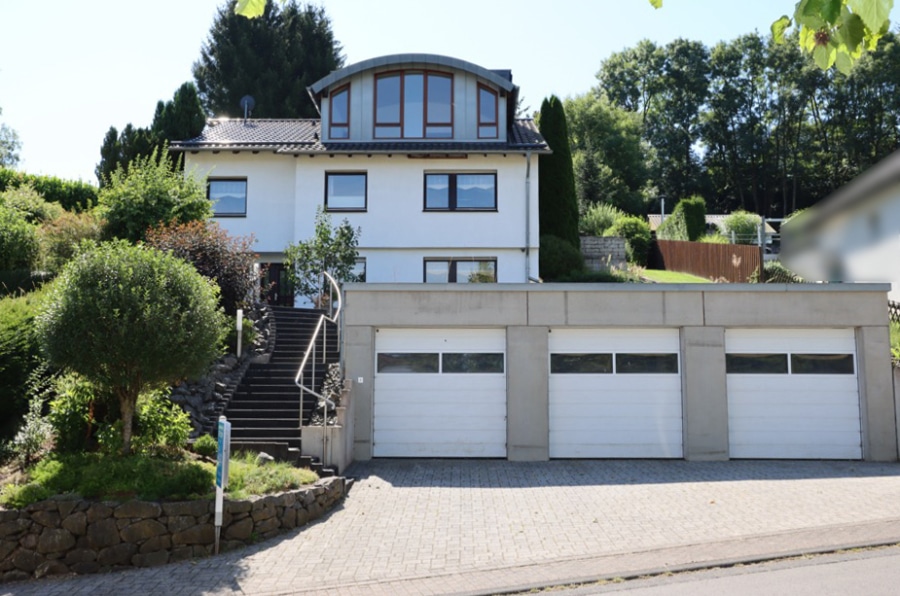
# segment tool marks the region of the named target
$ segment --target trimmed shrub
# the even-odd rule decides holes
[[[146,241],[150,246],[166,252],[193,264],[199,273],[216,282],[220,289],[220,302],[228,315],[235,315],[238,308],[245,307],[252,302],[254,292],[259,288],[259,277],[254,268],[256,256],[252,250],[254,237],[232,237],[216,223],[195,221],[190,223],[165,225],[148,230]]]
[[[617,219],[626,215],[623,211],[611,204],[607,203],[595,203],[589,207],[579,221],[579,230],[581,234],[592,236],[602,236],[605,230],[610,229]]]
[[[539,268],[541,277],[548,281],[555,281],[559,278],[568,274],[580,272],[584,267],[583,257],[580,251],[564,240],[555,236],[546,234],[540,236]]]
[[[618,219],[615,223],[604,235],[626,238],[626,256],[629,262],[641,266],[645,266],[648,258],[651,239],[649,224],[641,218],[634,216],[626,216]]]
[[[735,243],[740,244],[756,244],[758,240],[758,230],[761,220],[759,215],[740,210],[738,210],[727,216],[724,220],[724,224],[727,236],[734,235]]]
[[[64,180],[53,176],[33,175],[6,168],[0,168],[0,192],[25,185],[29,185],[47,201],[58,204],[65,209],[71,211],[81,211],[91,209],[97,202],[97,188],[85,182]]]
[[[706,229],[706,201],[701,197],[697,195],[680,200],[676,206],[674,212],[682,214],[685,222],[688,241],[695,241],[705,233]]]
[[[24,213],[14,208],[0,203],[0,270],[30,270],[36,265],[39,253],[39,247],[36,226],[28,222]]]

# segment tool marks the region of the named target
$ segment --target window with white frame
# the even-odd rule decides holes
[[[425,258],[424,263],[424,283],[495,283],[497,279],[496,269],[497,265],[496,258],[483,258],[479,257],[471,258]]]
[[[326,173],[325,186],[325,206],[327,211],[367,211],[367,176],[365,172],[332,172]]]
[[[247,178],[215,178],[208,180],[207,195],[212,204],[214,217],[246,217],[247,197]]]

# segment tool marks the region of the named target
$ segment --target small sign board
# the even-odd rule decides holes
[[[215,553],[218,554],[219,548],[220,531],[222,526],[224,505],[224,491],[228,484],[228,480],[230,453],[231,425],[224,416],[220,416],[218,424],[218,443],[217,456],[216,481],[215,520],[214,519],[215,531]]]

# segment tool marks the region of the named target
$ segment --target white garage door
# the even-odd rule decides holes
[[[730,457],[735,458],[831,459],[858,459],[862,458],[859,396],[854,329],[832,329],[818,330],[730,329],[725,333]]]
[[[679,458],[683,456],[682,407],[678,329],[555,329],[550,332],[549,345],[550,355],[549,440],[550,458]]]
[[[378,329],[376,337],[376,372],[374,390],[374,457],[505,457],[507,427],[505,329]]]

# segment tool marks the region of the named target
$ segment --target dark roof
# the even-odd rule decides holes
[[[539,153],[550,153],[549,147],[540,134],[532,119],[516,119],[510,130],[507,142],[486,141],[464,142],[437,140],[410,141],[400,140],[373,141],[365,142],[341,141],[321,142],[320,123],[319,119],[211,119],[198,138],[174,142],[170,145],[173,151],[209,151],[230,150],[271,151],[282,154],[376,153],[499,153],[530,150]]]
[[[482,78],[491,82],[501,89],[511,92],[516,88],[512,83],[511,72],[508,77],[501,73],[510,71],[492,71],[470,62],[448,56],[420,53],[409,53],[381,56],[365,60],[334,71],[311,85],[308,89],[313,96],[317,95],[325,89],[358,73],[375,68],[384,67],[401,67],[408,64],[423,64],[457,69],[470,72]]]

